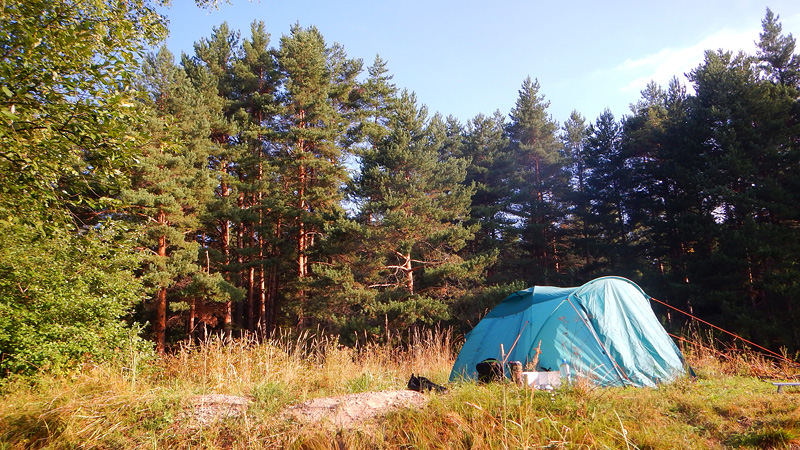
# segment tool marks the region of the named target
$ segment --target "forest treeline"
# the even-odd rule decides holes
[[[77,8],[70,2],[7,2],[1,19],[0,174],[0,368],[5,373],[64,367],[88,357],[111,357],[121,347],[144,344],[136,337],[141,330],[161,353],[173,343],[212,334],[271,333],[279,327],[294,330],[320,329],[340,335],[345,344],[365,336],[396,336],[410,328],[452,326],[465,332],[508,293],[533,285],[575,286],[601,275],[628,276],[650,294],[773,349],[797,350],[800,288],[800,61],[792,34],[783,34],[778,16],[767,10],[755,55],[711,49],[683,86],[676,77],[666,87],[651,82],[622,118],[607,111],[592,121],[576,111],[561,125],[548,114],[549,105],[536,79],[524,78],[512,111],[481,114],[465,122],[429,112],[412,91],[394,85],[388,63],[377,57],[368,65],[326,40],[318,29],[297,24],[275,42],[258,20],[245,34],[220,24],[178,59],[165,48],[151,52],[167,30],[146,0],[116,3],[86,0]],[[665,315],[666,324],[680,329],[684,319]]]

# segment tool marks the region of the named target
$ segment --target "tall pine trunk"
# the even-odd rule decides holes
[[[229,219],[225,218],[220,222],[221,230],[221,246],[224,257],[225,273],[229,272],[230,258],[230,247],[231,225]],[[232,338],[233,318],[233,306],[232,302],[229,298],[224,305],[224,316],[223,320],[224,332],[226,338]],[[220,196],[224,199],[230,196],[230,188],[225,178],[227,171],[227,162],[223,159],[221,162],[221,172],[222,174],[220,188]],[[230,278],[229,273],[227,277]]]
[[[304,139],[300,139],[297,146],[299,155],[300,163],[298,170],[298,221],[297,250],[298,280],[302,284],[307,274],[307,263],[308,235],[304,216],[308,208],[306,197],[306,189],[308,181],[308,177],[307,168],[304,160],[306,152],[306,145]],[[304,288],[301,287],[298,293],[298,301],[300,306],[298,312],[298,328],[303,329],[306,323],[305,312],[306,294]],[[306,128],[305,119],[305,110],[300,110],[298,114],[299,128]]]
[[[167,303],[166,292],[167,288],[163,286],[158,288],[156,295],[156,317],[154,323],[156,342],[156,350],[159,355],[165,353],[166,339],[166,309]],[[161,234],[158,239],[157,253],[159,257],[166,258],[167,253],[166,236]],[[166,223],[166,216],[163,211],[158,213],[158,222],[162,225]]]

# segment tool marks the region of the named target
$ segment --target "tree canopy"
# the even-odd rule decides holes
[[[592,120],[575,110],[563,124],[556,123],[537,79],[523,78],[514,107],[507,113],[480,114],[465,123],[429,111],[413,92],[393,84],[388,62],[377,55],[367,69],[340,44],[327,42],[318,28],[296,24],[274,41],[259,20],[245,34],[220,24],[177,61],[166,48],[150,53],[167,29],[148,1],[6,2],[0,22],[0,275],[0,369],[7,373],[66,368],[88,356],[104,358],[133,340],[142,323],[160,353],[176,342],[213,333],[266,335],[281,327],[299,331],[317,326],[351,341],[355,334],[394,339],[410,328],[451,325],[464,332],[509,291],[532,285],[576,285],[602,275],[628,276],[656,296],[770,347],[797,350],[798,288],[800,160],[800,62],[792,35],[784,35],[777,15],[767,9],[755,56],[713,49],[689,75],[689,85],[649,83],[622,118],[607,110]]]

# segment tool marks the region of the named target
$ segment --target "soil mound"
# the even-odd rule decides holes
[[[406,407],[423,407],[429,399],[419,392],[407,390],[392,390],[386,391],[368,392],[331,397],[313,399],[286,409],[286,414],[296,420],[311,424],[325,424],[340,428],[348,428],[379,416],[391,410]]]

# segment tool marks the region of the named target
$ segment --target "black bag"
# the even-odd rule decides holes
[[[484,383],[500,381],[504,378],[504,372],[501,361],[494,359],[486,359],[476,365],[476,370],[478,374],[478,378],[479,382]]]
[[[420,392],[430,391],[434,390],[438,393],[443,393],[447,391],[447,388],[436,384],[424,377],[417,377],[412,373],[411,377],[408,383],[408,389]]]

